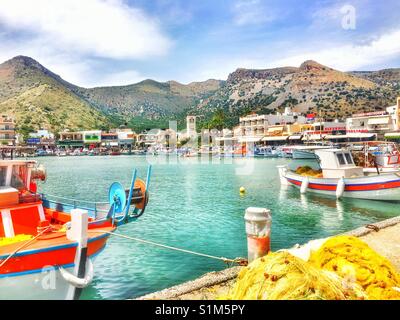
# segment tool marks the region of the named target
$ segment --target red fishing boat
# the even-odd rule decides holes
[[[136,170],[134,170],[131,186],[127,191],[118,182],[111,185],[109,192],[109,203],[85,205],[76,200],[62,198],[57,199],[37,193],[36,180],[46,180],[46,171],[34,161],[22,160],[1,160],[0,166],[0,299],[78,299],[83,288],[89,284],[93,277],[93,260],[105,248],[107,240],[119,225],[133,221],[143,214],[149,199],[147,190],[151,172],[151,166],[148,170],[146,183],[136,177]]]

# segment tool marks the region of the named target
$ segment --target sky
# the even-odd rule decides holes
[[[30,56],[69,82],[86,87],[132,84],[148,78],[161,81],[175,80],[184,83],[214,79],[226,79],[229,74],[238,68],[269,68],[285,66],[299,66],[303,61],[311,59],[342,71],[359,70],[375,70],[400,66],[400,25],[398,15],[400,11],[400,0],[373,1],[367,0],[334,1],[330,0],[293,0],[71,0],[0,0],[0,63],[17,55]]]

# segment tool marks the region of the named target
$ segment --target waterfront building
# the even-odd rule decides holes
[[[215,139],[215,143],[218,148],[220,152],[228,153],[232,153],[237,148],[241,146],[238,144],[240,133],[241,132],[239,126],[237,126],[231,130],[229,129],[223,129],[217,133],[217,135]]]
[[[93,149],[99,147],[102,141],[102,131],[100,130],[92,130],[88,131],[82,131],[83,139],[83,143],[86,148]]]
[[[317,141],[328,140],[335,136],[339,136],[346,135],[346,122],[341,122],[336,119],[333,121],[322,121],[310,123],[311,129],[303,131],[303,136],[302,141]]]
[[[30,133],[28,138],[26,140],[26,145],[38,148],[47,149],[54,149],[55,145],[56,145],[55,138],[54,134],[50,132],[47,130],[41,129],[43,130],[38,130],[35,132]]]
[[[137,143],[140,147],[144,148],[148,148],[157,144],[157,138],[159,134],[160,136],[162,130],[160,129],[151,129],[153,130],[146,131],[141,133],[137,135]]]
[[[291,108],[287,107],[284,113],[271,114],[265,115],[259,115],[254,113],[244,117],[240,117],[239,121],[239,125],[241,132],[239,142],[243,143],[250,142],[258,142],[262,140],[264,136],[275,136],[279,135],[279,132],[283,133],[286,126],[296,124],[302,124],[306,123],[307,119],[303,116],[298,114],[291,111]]]
[[[400,113],[400,98],[398,98],[396,105],[388,107],[382,111],[355,114],[350,118],[346,120],[347,133],[353,133],[376,134],[378,139],[382,139],[388,134],[393,136],[396,131],[397,133],[400,129],[399,125]]]
[[[68,148],[72,149],[79,148],[83,148],[84,146],[83,136],[82,132],[77,132],[63,131],[65,132],[60,132],[60,136],[57,145],[60,148]]]
[[[393,141],[400,142],[400,97],[398,97],[397,100],[397,104],[394,106],[388,108],[391,113],[393,118],[395,118],[395,121],[391,120],[394,122],[393,130],[389,132],[386,132],[384,136],[386,140],[387,139]]]
[[[168,128],[170,129],[161,130],[157,133],[156,138],[156,143],[158,147],[163,148],[174,148],[177,146],[178,136],[177,132],[175,130]]]
[[[131,150],[135,144],[137,135],[131,129],[127,128],[120,128],[122,129],[117,129],[116,131],[118,138],[118,144],[120,148],[125,149]]]
[[[7,115],[0,115],[0,143],[1,145],[14,146],[16,141],[16,139],[15,120],[11,117]]]
[[[117,147],[119,146],[118,139],[118,133],[116,132],[102,132],[101,135],[101,146],[106,147]]]

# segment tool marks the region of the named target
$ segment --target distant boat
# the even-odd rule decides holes
[[[400,172],[400,153],[396,144],[392,142],[386,142],[374,141],[372,142],[367,142],[360,144],[357,143],[350,146],[351,151],[356,164],[363,167],[365,173],[374,173],[378,172],[382,173],[395,172]]]
[[[309,146],[305,145],[307,146],[296,146],[292,147],[292,155],[293,159],[316,159],[318,158],[315,153],[315,150],[325,149],[329,149],[332,147],[330,146]]]
[[[266,146],[257,148],[256,149],[254,152],[254,156],[257,157],[261,157],[274,158],[279,156],[279,154],[276,150],[269,146]]]

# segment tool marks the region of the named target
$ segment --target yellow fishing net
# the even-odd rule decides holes
[[[308,166],[301,166],[297,168],[295,172],[300,175],[304,176],[308,176],[320,178],[324,175],[322,175],[322,170],[315,170]]]
[[[381,300],[394,299],[400,299],[400,292],[394,288],[400,287],[400,276],[388,260],[378,254],[365,243],[356,237],[346,236],[337,236],[329,239],[316,251],[311,254],[309,262],[315,267],[334,272],[343,278],[349,281],[354,281],[361,285],[367,294],[369,299],[377,299]]]
[[[322,270],[312,266],[305,261],[292,255],[288,252],[282,251],[283,252],[270,253],[264,257],[256,260],[240,271],[235,285],[231,291],[225,299],[239,300],[243,299],[248,300],[292,300],[299,299],[312,300],[327,299],[331,300],[344,299],[364,299],[365,295],[362,289],[356,284],[348,284],[334,273]]]
[[[25,241],[29,240],[33,238],[33,237],[34,236],[30,235],[21,234],[16,236],[8,238],[4,237],[0,237],[0,246],[2,246],[11,244],[23,241]]]

